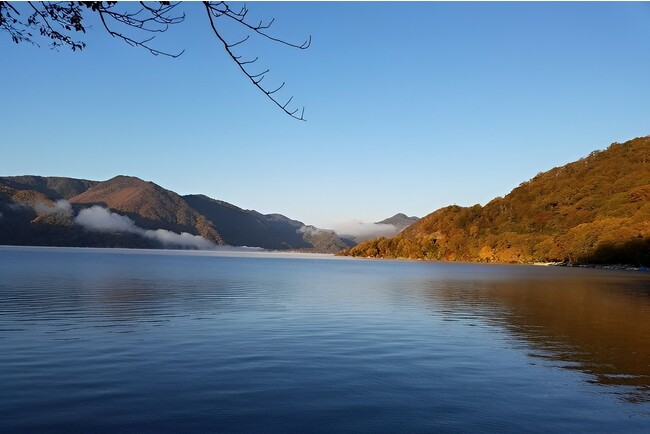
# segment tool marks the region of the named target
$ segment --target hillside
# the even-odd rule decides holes
[[[69,198],[70,203],[88,207],[94,205],[100,205],[127,216],[133,220],[137,226],[147,229],[163,229],[175,232],[185,232],[195,235],[199,235],[217,244],[225,244],[223,239],[210,220],[189,206],[182,197],[151,182],[147,182],[135,177],[117,176],[109,180],[98,183],[79,195]]]
[[[42,191],[28,189],[33,185],[24,182],[14,183],[12,179],[0,178],[0,245],[76,246],[103,247],[158,248],[160,244],[151,239],[147,239],[136,234],[125,232],[102,233],[89,231],[74,223],[73,209],[69,202],[59,199],[63,194],[51,188],[42,188],[53,183],[43,182],[41,177],[19,177],[23,178],[34,178],[37,182],[34,187]],[[64,180],[59,185],[74,185],[77,183]],[[7,186],[12,185],[17,188]]]
[[[418,221],[393,238],[380,238],[360,244],[344,253],[353,256],[383,258],[401,258],[458,261],[504,262],[571,262],[648,264],[650,260],[650,137],[641,137],[622,144],[614,143],[606,150],[593,152],[587,157],[540,174],[522,184],[504,197],[495,198],[484,206],[476,205],[470,207],[450,206],[437,210]]]
[[[28,176],[0,177],[0,184],[4,185],[14,190],[36,191],[44,195],[52,200],[63,199],[68,199],[74,196],[79,195],[98,183],[97,181],[93,181],[82,179],[78,179],[62,177],[50,177],[34,176],[26,175]]]
[[[402,213],[398,213],[393,216],[378,222],[374,222],[377,224],[382,224],[391,225],[395,227],[398,233],[419,220],[419,218],[414,216],[409,217]]]
[[[351,246],[344,243],[332,232],[320,230],[309,231],[302,228],[308,228],[302,222],[290,219],[280,214],[273,214],[265,215],[255,211],[245,210],[228,203],[210,198],[204,195],[188,195],[183,197],[188,205],[215,223],[226,244],[237,246],[254,246],[276,250],[303,250],[333,253],[338,252]]]
[[[166,248],[211,248],[216,244],[238,246],[258,247],[275,250],[294,250],[327,253],[335,253],[350,247],[333,232],[316,228],[278,214],[265,215],[252,210],[244,210],[231,204],[201,195],[180,196],[155,184],[134,177],[118,176],[103,182],[57,177],[20,176],[16,177],[0,177],[0,244],[97,247]]]

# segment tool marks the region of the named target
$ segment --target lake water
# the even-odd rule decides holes
[[[648,273],[547,267],[362,260],[316,256],[219,253],[0,247],[0,432],[360,432],[650,432],[650,277]]]

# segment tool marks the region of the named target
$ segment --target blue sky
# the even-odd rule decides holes
[[[172,51],[185,48],[185,53],[177,59],[154,56],[108,36],[96,25],[86,35],[87,48],[80,53],[12,43],[6,34],[0,34],[3,92],[0,107],[0,175],[36,174],[104,180],[119,174],[137,176],[183,194],[200,193],[265,213],[276,212],[323,228],[349,220],[377,221],[399,212],[421,216],[448,204],[471,205],[502,196],[537,173],[577,159],[612,143],[650,134],[650,3],[248,3],[252,18],[275,18],[272,31],[295,42],[312,35],[312,47],[302,52],[254,38],[240,48],[259,57],[259,65],[272,70],[265,80],[271,85],[287,81],[281,96],[305,106],[306,122],[295,121],[282,113],[251,85],[213,37],[199,5],[186,4],[187,21],[159,36],[155,46]]]

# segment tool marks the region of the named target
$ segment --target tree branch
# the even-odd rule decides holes
[[[184,53],[184,49],[175,54],[154,48],[147,43],[156,38],[153,37],[141,40],[137,40],[120,32],[114,30],[108,25],[106,17],[109,17],[115,21],[129,27],[151,33],[161,33],[166,31],[170,25],[177,24],[184,20],[185,15],[175,16],[171,16],[170,13],[179,3],[167,4],[160,4],[158,8],[153,8],[141,2],[142,8],[135,13],[119,12],[112,10],[114,3],[110,3],[106,6],[102,3],[91,2],[90,8],[99,15],[103,25],[107,32],[113,37],[121,39],[130,45],[144,48],[154,55],[161,55],[173,58],[177,58]],[[145,10],[149,12],[151,16],[144,18],[137,17]],[[161,26],[159,27],[148,27],[148,24],[153,22]]]
[[[103,27],[110,36],[121,40],[132,46],[144,48],[152,54],[176,58],[183,54],[185,50],[175,53],[156,48],[151,43],[158,33],[164,33],[172,26],[185,21],[185,13],[177,13],[178,2],[161,1],[156,3],[140,1],[135,8],[116,1],[63,1],[27,2],[17,7],[6,1],[0,1],[0,31],[6,31],[15,43],[26,42],[37,45],[31,32],[36,31],[40,33],[41,38],[46,38],[53,49],[63,46],[69,46],[73,51],[82,50],[86,47],[84,42],[73,39],[73,32],[85,33],[84,22],[87,14],[97,14]],[[299,117],[299,109],[292,110],[288,107],[293,101],[293,95],[283,104],[274,95],[284,87],[284,81],[280,86],[272,90],[260,84],[270,69],[254,74],[249,65],[257,62],[259,57],[244,57],[236,52],[237,47],[244,46],[252,35],[258,35],[273,42],[303,50],[311,45],[311,36],[300,45],[272,36],[268,31],[275,19],[251,23],[248,17],[248,8],[244,5],[238,12],[234,11],[226,1],[213,2],[204,0],[203,5],[208,16],[211,30],[223,46],[227,54],[251,82],[258,89],[277,106],[291,117],[304,121],[304,106]],[[230,44],[227,40],[232,38],[220,26],[232,21],[246,34]],[[22,18],[19,10],[23,8],[27,10],[26,18]],[[216,20],[222,17],[228,18],[219,22],[219,27]]]
[[[212,31],[221,42],[228,55],[232,58],[240,69],[251,82],[256,87],[261,91],[278,107],[284,112],[291,117],[298,120],[305,121],[304,116],[304,106],[302,109],[302,114],[297,116],[298,109],[291,111],[287,109],[287,105],[293,100],[293,95],[286,104],[282,104],[272,95],[284,87],[284,81],[276,90],[269,91],[259,84],[269,70],[268,69],[261,73],[253,74],[248,71],[245,66],[258,60],[257,57],[251,61],[241,61],[241,56],[237,56],[231,49],[233,46],[237,45],[243,41],[234,44],[230,44],[226,41],[217,28],[214,20],[224,15],[234,19],[248,28],[263,36],[275,41],[276,39],[268,36],[243,21],[243,17],[245,17],[247,11],[244,7],[240,14],[241,20],[227,15],[227,11],[231,11],[223,1],[215,5],[210,2],[203,2],[205,8],[207,13]],[[281,42],[288,46],[303,49],[309,46],[299,46],[285,42],[281,40],[276,41]],[[227,9],[221,10],[216,7],[221,4]]]
[[[232,11],[227,3],[222,1],[217,3],[211,2],[204,2],[209,9],[209,11],[216,13],[215,17],[225,16],[236,21],[250,30],[272,41],[303,50],[308,48],[311,44],[311,35],[301,44],[295,44],[272,36],[262,31],[270,28],[274,21],[274,18],[265,26],[261,20],[258,25],[252,25],[245,21],[245,18],[248,11],[245,5],[239,13]],[[220,5],[224,9],[219,9]]]

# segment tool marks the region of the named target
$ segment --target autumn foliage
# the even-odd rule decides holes
[[[362,257],[518,263],[544,262],[601,263],[622,263],[644,265],[650,264],[650,136],[634,139],[622,144],[614,143],[606,150],[593,152],[588,156],[577,161],[539,174],[532,179],[523,183],[503,198],[495,198],[484,206],[476,205],[469,207],[451,206],[440,209],[428,215],[393,238],[380,238],[357,245],[343,254]]]

